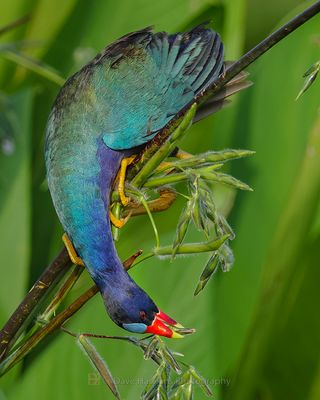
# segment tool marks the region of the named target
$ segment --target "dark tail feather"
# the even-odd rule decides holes
[[[243,71],[237,75],[224,87],[217,93],[210,98],[202,105],[198,109],[194,118],[193,123],[197,122],[220,110],[231,102],[228,98],[233,95],[249,87],[254,83],[246,79],[250,73]],[[225,66],[227,67],[231,63],[226,61]]]

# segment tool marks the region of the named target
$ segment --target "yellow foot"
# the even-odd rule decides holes
[[[114,215],[110,210],[109,215],[109,217],[111,222],[115,227],[120,229],[121,228],[124,226],[130,217],[131,215],[131,213],[130,213],[124,218],[118,219],[118,218],[114,216]]]
[[[67,234],[65,232],[62,237],[62,239],[67,250],[70,258],[73,264],[77,265],[84,266],[84,264],[82,260],[77,254],[75,249]]]
[[[166,162],[162,162],[156,169],[157,173],[168,171],[168,173],[170,169],[175,167],[173,163],[169,161],[170,162],[164,161]],[[180,149],[179,148],[175,155],[173,156],[181,160],[187,159],[191,157],[193,157],[193,155]]]
[[[136,156],[130,156],[132,157],[124,158],[121,162],[119,177],[118,190],[121,202],[124,206],[128,205],[129,201],[129,199],[125,194],[125,185],[126,171],[128,166],[132,163]]]
[[[181,159],[187,159],[193,156],[193,155],[180,149],[179,149],[177,153],[175,155],[176,158]]]
[[[165,162],[161,162],[161,164],[156,168],[157,172],[163,172],[161,171],[169,169],[174,166],[172,164],[171,162],[163,161]]]

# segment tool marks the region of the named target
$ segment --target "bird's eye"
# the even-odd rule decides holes
[[[140,318],[142,321],[146,320],[147,317],[145,311],[141,310],[139,314],[140,314]]]

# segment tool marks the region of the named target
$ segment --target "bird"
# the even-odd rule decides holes
[[[224,47],[219,34],[202,24],[187,31],[173,34],[154,32],[152,26],[125,35],[108,46],[79,71],[69,78],[59,92],[52,107],[46,127],[45,158],[48,186],[56,212],[65,232],[64,238],[71,258],[84,264],[100,292],[108,315],[115,324],[129,332],[154,334],[170,338],[179,338],[183,336],[176,329],[182,326],[158,308],[149,295],[138,286],[123,267],[116,250],[112,235],[111,225],[118,222],[109,213],[111,192],[115,179],[122,164],[157,135],[183,108],[193,103],[196,97],[216,80],[225,71]],[[228,96],[246,87],[241,76],[198,109],[194,122],[216,111],[224,105]],[[123,203],[128,200],[122,192]]]

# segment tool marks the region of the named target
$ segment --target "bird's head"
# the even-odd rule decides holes
[[[177,333],[175,329],[183,328],[182,326],[159,309],[152,300],[140,287],[134,284],[121,291],[121,296],[119,296],[119,291],[117,296],[109,296],[108,294],[104,294],[104,300],[108,314],[117,325],[130,332],[137,333],[145,333],[154,334],[170,338],[181,338],[184,336],[178,333]]]

